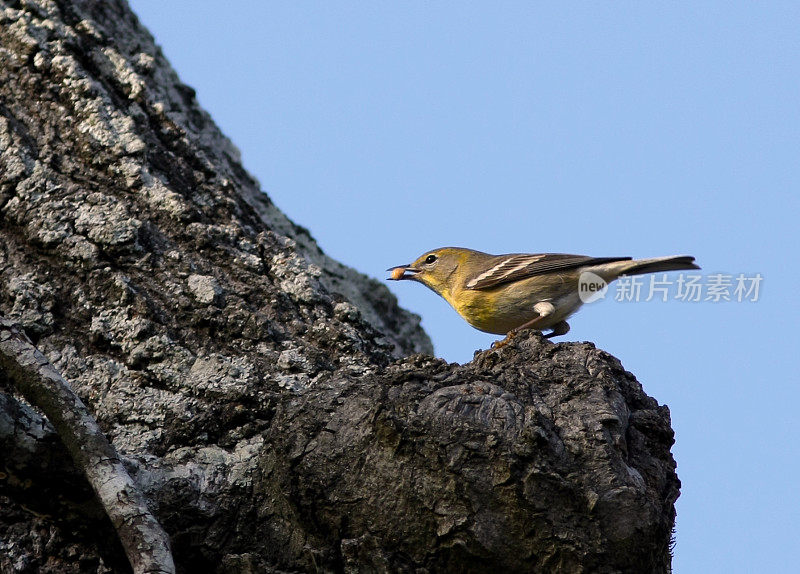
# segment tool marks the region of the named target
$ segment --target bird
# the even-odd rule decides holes
[[[529,254],[517,253],[494,255],[466,248],[442,247],[424,253],[411,264],[391,267],[389,280],[409,280],[421,283],[442,297],[473,327],[484,332],[506,336],[498,347],[506,343],[519,332],[529,328],[548,332],[547,338],[568,334],[570,327],[566,320],[579,309],[587,298],[581,291],[586,284],[585,277],[595,281],[596,289],[624,275],[637,275],[649,273],[700,269],[692,256],[678,255],[641,259],[626,257],[597,257],[556,253]]]

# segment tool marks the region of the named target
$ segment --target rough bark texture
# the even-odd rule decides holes
[[[239,164],[236,150],[197,105],[192,90],[179,82],[153,41],[122,2],[0,2],[0,313],[20,324],[93,412],[170,536],[178,572],[345,571],[467,571],[666,572],[677,488],[668,409],[652,400],[614,358],[588,344],[553,344],[532,333],[461,366],[425,356],[432,348],[416,317],[402,310],[383,285],[325,257],[308,233],[282,216]],[[16,397],[0,394],[0,571],[83,572],[125,571],[124,557],[101,510],[46,421]]]

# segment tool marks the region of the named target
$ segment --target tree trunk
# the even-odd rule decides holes
[[[92,412],[171,541],[177,572],[388,571],[667,572],[678,488],[668,409],[643,393],[641,385],[612,357],[588,344],[553,344],[532,332],[501,349],[481,352],[466,366],[436,360],[417,317],[403,310],[383,285],[324,256],[308,233],[281,214],[238,162],[238,152],[197,105],[192,89],[181,84],[146,31],[122,1],[48,1],[0,2],[0,315],[17,323]],[[125,556],[102,509],[48,422],[13,392],[8,371],[0,373],[0,492],[0,571],[95,572],[126,570]]]

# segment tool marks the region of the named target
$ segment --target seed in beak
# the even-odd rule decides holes
[[[399,280],[403,277],[405,270],[405,268],[401,267],[397,267],[391,270],[391,279],[395,280]]]

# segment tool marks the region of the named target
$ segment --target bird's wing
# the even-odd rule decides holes
[[[630,260],[630,257],[616,257],[598,258],[586,256],[563,254],[509,254],[495,257],[490,268],[480,273],[468,280],[465,286],[467,289],[480,290],[492,288],[497,286],[537,275],[616,261]]]

